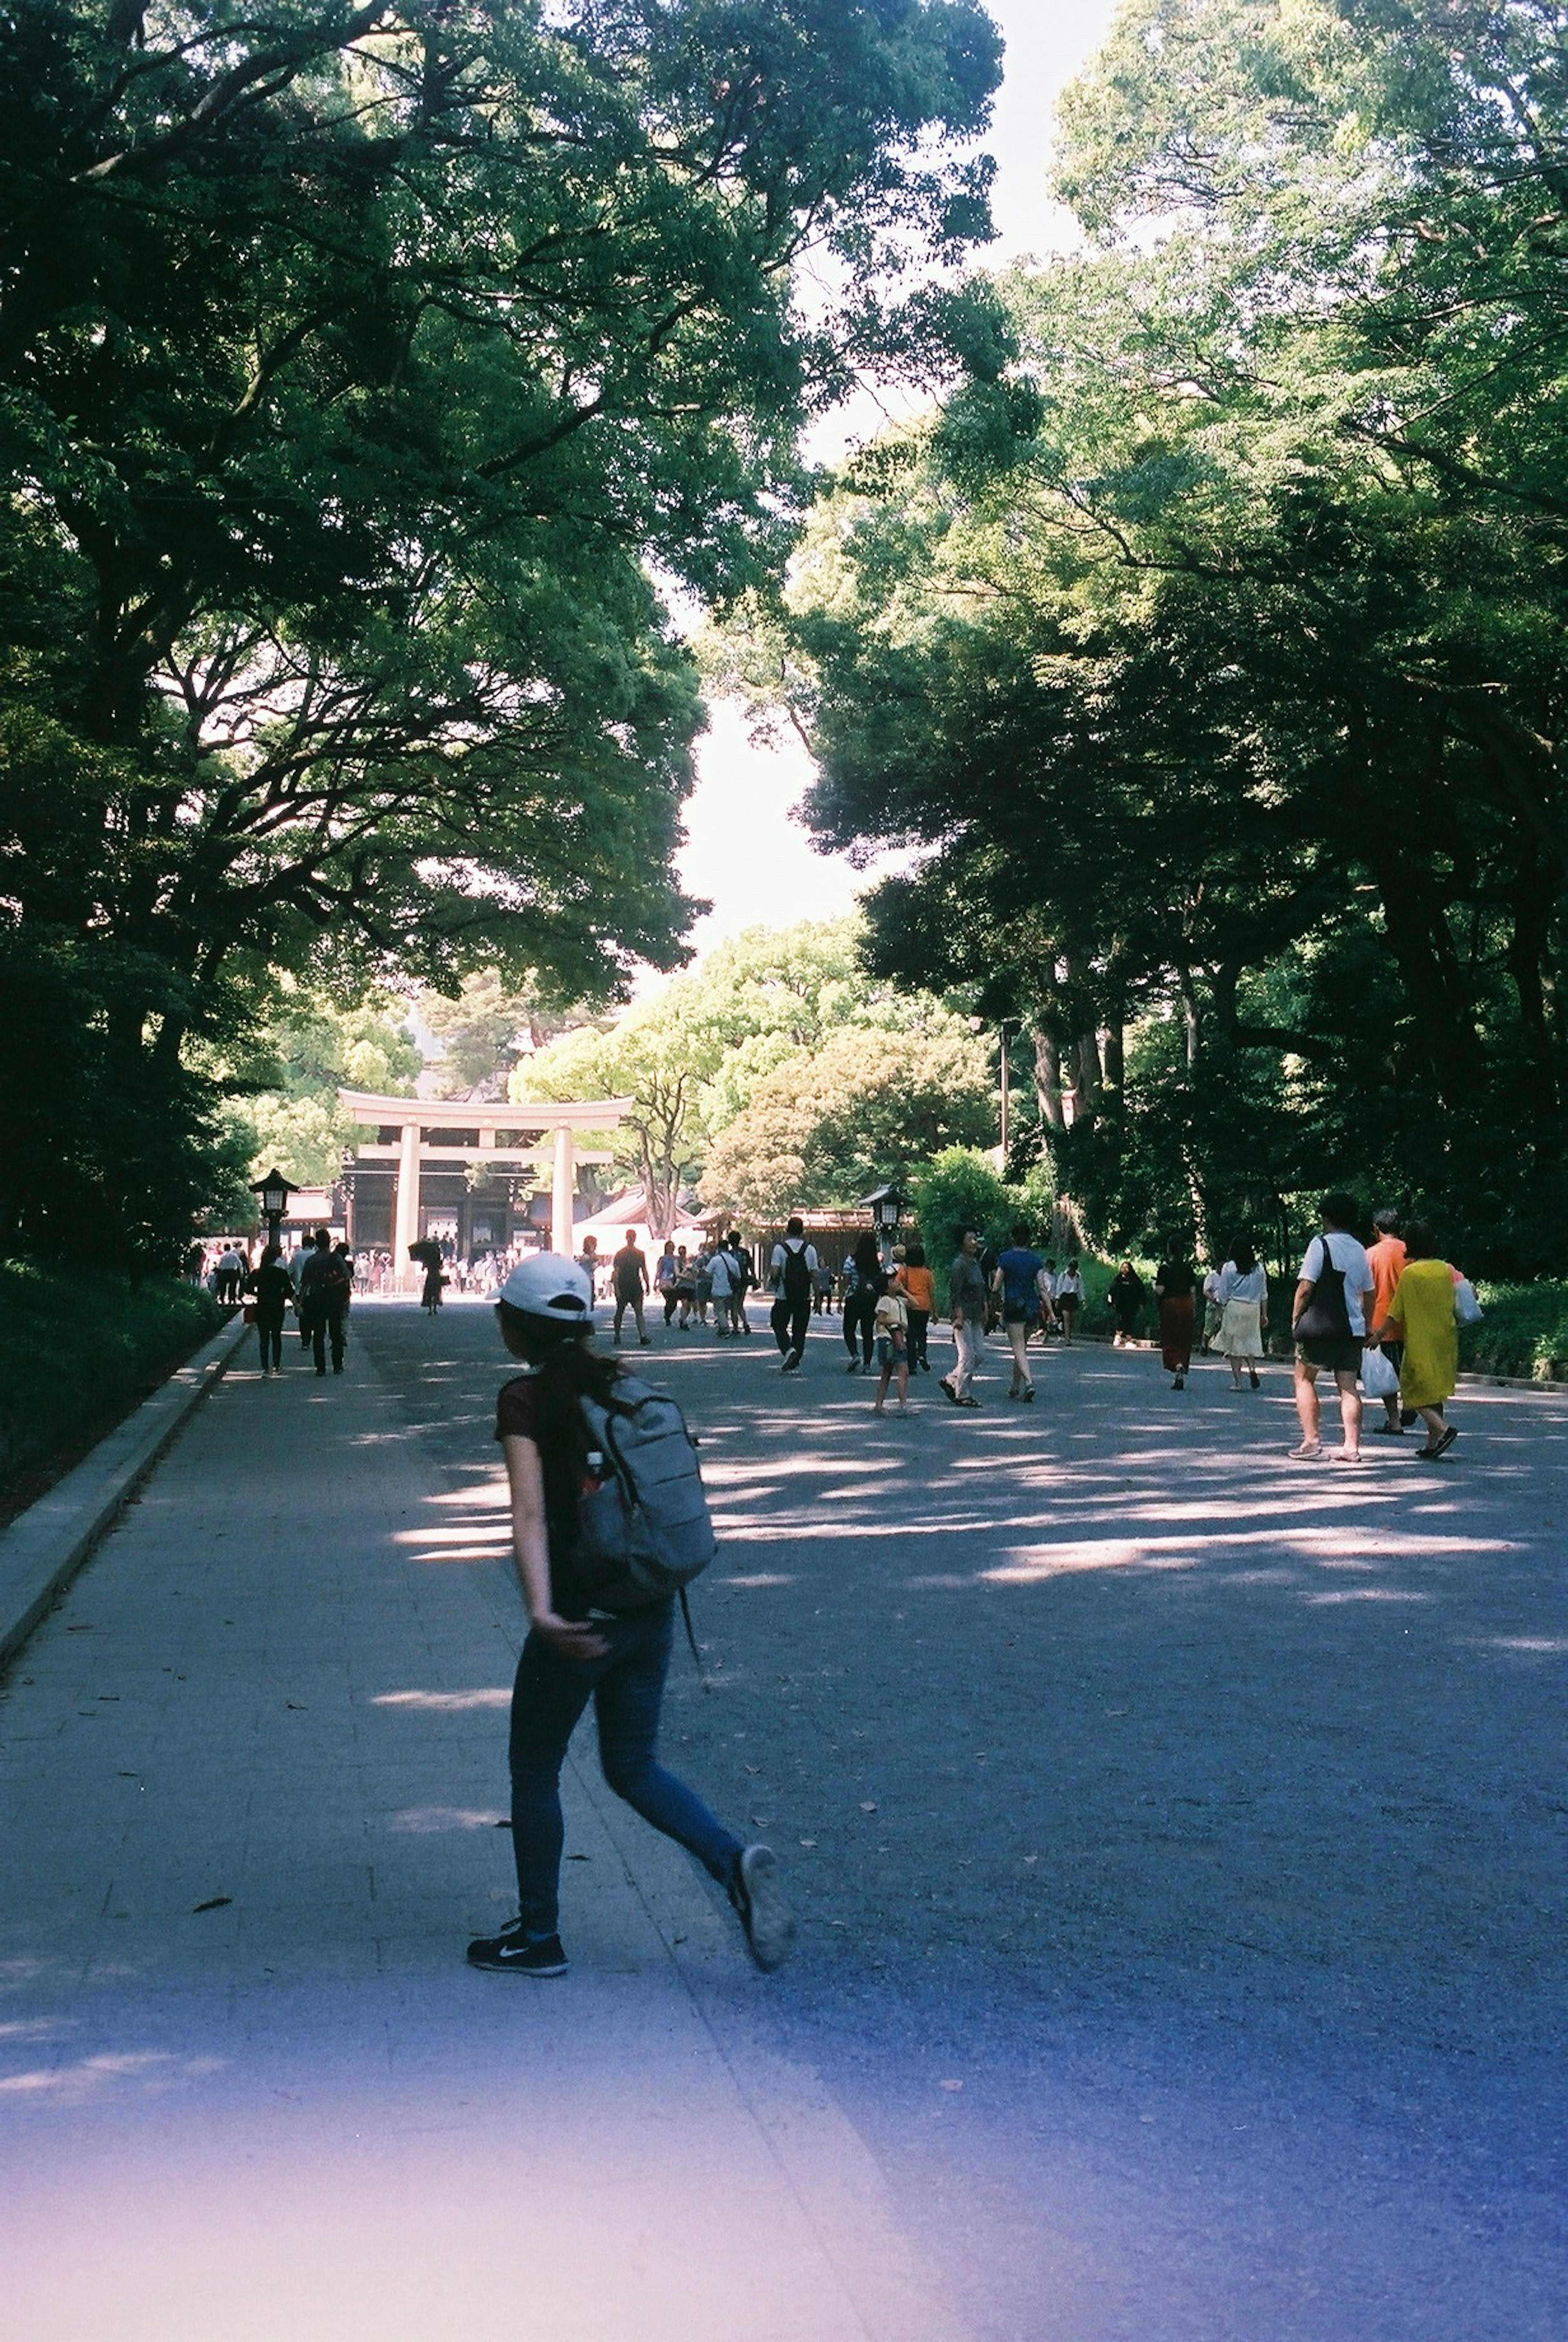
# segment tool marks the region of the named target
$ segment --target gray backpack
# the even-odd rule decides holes
[[[710,1563],[717,1548],[693,1438],[677,1404],[635,1376],[619,1377],[607,1406],[584,1396],[578,1400],[588,1454],[587,1468],[578,1503],[573,1567],[594,1606],[611,1611],[635,1611],[683,1591]]]

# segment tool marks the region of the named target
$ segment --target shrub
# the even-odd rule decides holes
[[[911,1181],[911,1204],[929,1264],[934,1275],[939,1303],[944,1308],[947,1301],[947,1270],[956,1247],[957,1230],[974,1226],[984,1238],[1005,1244],[1008,1225],[1024,1207],[1021,1192],[1002,1180],[988,1156],[972,1148],[948,1147],[933,1156]]]
[[[1486,1314],[1479,1325],[1461,1331],[1461,1365],[1466,1370],[1541,1381],[1568,1379],[1568,1283],[1543,1280],[1526,1284],[1483,1285],[1478,1292]]]
[[[17,1482],[112,1422],[215,1331],[221,1316],[210,1294],[185,1283],[158,1277],[137,1286],[104,1274],[0,1263],[0,1502],[15,1494]]]

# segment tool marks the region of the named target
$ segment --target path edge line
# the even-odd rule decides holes
[[[0,1533],[0,1673],[8,1666],[185,1424],[221,1377],[248,1330],[239,1312],[207,1346],[180,1367],[77,1465]]]

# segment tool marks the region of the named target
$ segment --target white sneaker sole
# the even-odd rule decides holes
[[[754,1958],[764,1972],[773,1972],[787,1959],[795,1941],[796,1923],[783,1893],[776,1857],[767,1847],[756,1844],[744,1849],[740,1859],[741,1877],[747,1900],[747,1916],[744,1923]]]

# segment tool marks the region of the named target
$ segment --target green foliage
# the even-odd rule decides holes
[[[185,1283],[157,1277],[135,1286],[94,1266],[46,1270],[0,1263],[0,1505],[21,1479],[79,1440],[99,1432],[217,1329],[220,1314],[208,1293]]]
[[[15,0],[0,23],[0,916],[18,945],[0,964],[0,1026],[47,992],[73,1024],[61,1053],[74,1077],[96,1085],[115,1150],[83,1177],[104,1202],[96,1238],[118,1255],[190,1223],[186,1190],[212,1178],[213,1057],[265,1011],[270,967],[347,987],[392,976],[445,987],[491,966],[559,1003],[624,996],[637,962],[675,966],[691,912],[673,873],[698,705],[693,667],[651,581],[658,575],[719,599],[774,574],[803,485],[795,443],[805,417],[877,355],[932,381],[964,365],[964,337],[920,279],[985,231],[986,164],[967,155],[1000,70],[995,30],[967,0],[652,0],[358,8],[299,0],[162,13],[96,0]],[[0,1140],[0,1243],[57,1246],[78,1205],[25,1086]],[[808,317],[792,285],[808,249],[825,292]]]
[[[711,1139],[700,1189],[704,1202],[725,1204],[755,1220],[774,1220],[796,1207],[849,1206],[881,1184],[906,1181],[915,1166],[935,1151],[975,1143],[994,1126],[995,1101],[987,1052],[954,1016],[933,1029],[890,1030],[861,1025],[840,1026],[815,1049],[801,1050],[756,1086],[748,1106]]]
[[[466,976],[454,998],[427,991],[420,996],[419,1009],[424,1024],[442,1045],[444,1053],[440,1065],[441,1096],[464,1096],[510,1074],[522,1053],[543,1045],[544,1029],[536,992],[518,991],[508,986],[495,969],[486,969]]]
[[[227,1126],[247,1165],[246,1183],[276,1167],[298,1186],[330,1186],[337,1176],[343,1150],[354,1138],[356,1126],[338,1103],[337,1091],[345,1086],[396,1096],[412,1096],[423,1066],[421,1053],[397,1018],[398,1004],[388,996],[373,993],[345,1009],[325,994],[285,979],[271,1016],[241,1050],[212,1069],[245,1096],[228,1113]],[[219,1193],[206,1223],[220,1228],[249,1224],[255,1199]]]
[[[1021,1193],[1003,1180],[988,1156],[974,1148],[953,1146],[938,1151],[914,1176],[910,1184],[911,1212],[935,1279],[939,1306],[947,1306],[948,1271],[962,1229],[973,1226],[984,1241],[1004,1243],[1008,1227],[1022,1207]]]
[[[966,1025],[935,1000],[869,977],[859,957],[860,923],[848,919],[746,931],[607,1026],[571,1031],[518,1066],[509,1088],[515,1099],[624,1096],[631,1102],[619,1140],[621,1168],[647,1189],[654,1227],[670,1226],[674,1203],[709,1158],[714,1198],[755,1210],[784,1208],[788,1198],[841,1201],[877,1184],[905,1159],[979,1120],[989,1081]]]
[[[1568,97],[1551,12],[1333,7],[1319,0],[1133,0],[1064,112],[1060,184],[1087,233],[1083,253],[1004,284],[1021,384],[1035,397],[975,463],[967,406],[870,452],[822,500],[785,609],[757,621],[735,658],[814,736],[823,769],[809,811],[828,844],[924,850],[870,901],[872,969],[934,989],[973,983],[986,1014],[1021,1017],[1034,1041],[1039,1138],[1097,1242],[1121,1246],[1173,1224],[1211,1249],[1238,1219],[1283,1255],[1312,1188],[1350,1181],[1389,1201],[1423,1201],[1478,1265],[1533,1271],[1560,1261],[1568,1203],[1568,812],[1559,749],[1568,694],[1562,182]]]
[[[1485,1314],[1479,1325],[1461,1331],[1461,1357],[1465,1370],[1540,1381],[1568,1379],[1568,1283],[1543,1280],[1525,1285],[1484,1285],[1479,1289]]]

